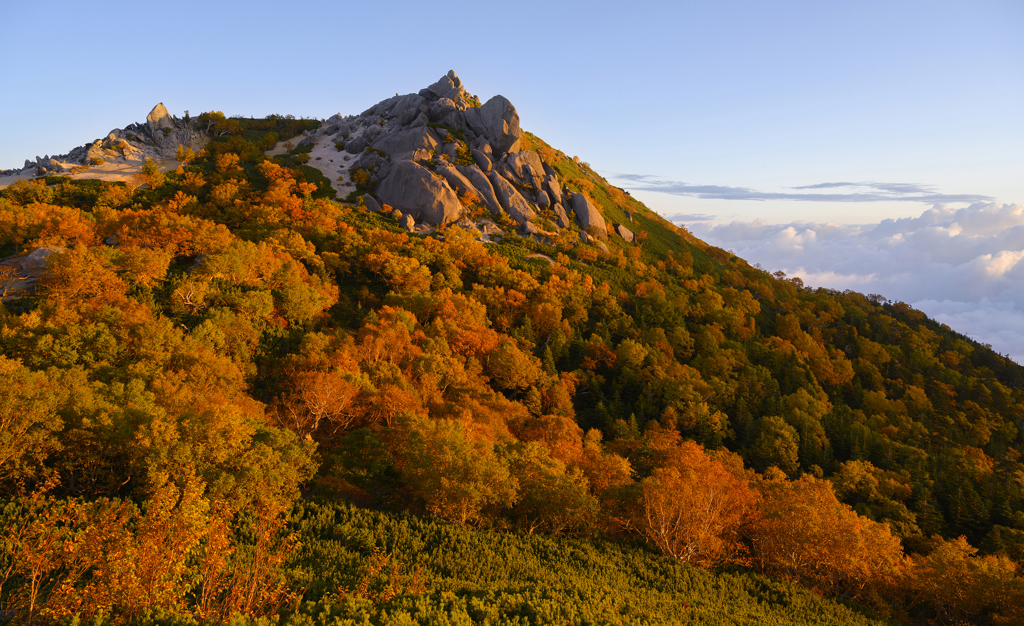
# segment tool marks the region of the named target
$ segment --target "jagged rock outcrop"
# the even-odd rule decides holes
[[[179,119],[171,115],[162,103],[158,103],[146,117],[146,122],[131,124],[122,129],[113,129],[106,136],[72,150],[68,154],[38,157],[34,161],[26,159],[22,169],[0,171],[0,175],[23,174],[40,175],[63,174],[75,167],[93,165],[102,162],[140,164],[148,158],[158,159],[174,159],[179,146],[198,152],[208,143],[208,135],[190,118]]]
[[[473,184],[460,172],[450,163],[442,159],[437,161],[435,171],[443,177],[451,188],[460,196],[470,194],[481,197],[481,195]]]
[[[513,175],[522,183],[531,185],[534,190],[541,190],[545,174],[541,160],[537,153],[529,150],[523,150],[509,155],[506,162],[508,167]]]
[[[463,174],[476,189],[484,204],[490,211],[493,216],[500,216],[502,209],[501,205],[490,181],[478,165],[472,165],[470,166],[456,166],[459,172]]]
[[[522,134],[518,112],[509,100],[498,94],[481,104],[480,99],[468,93],[455,71],[450,72],[419,92],[386,98],[357,116],[333,116],[302,140],[318,146],[341,144],[345,153],[352,155],[352,165],[370,173],[370,182],[377,182],[374,198],[415,219],[417,233],[426,227],[454,223],[466,212],[458,196],[474,195],[497,218],[505,211],[516,223],[521,233],[545,242],[550,235],[531,224],[542,210],[562,229],[575,229],[575,222],[596,239],[607,240],[608,229],[599,211],[583,197],[568,199],[555,171],[532,150],[521,150]],[[368,207],[374,206],[369,195],[362,202]],[[315,159],[308,164],[317,167]]]
[[[436,149],[439,144],[438,139],[430,129],[425,127],[411,128],[380,136],[372,145],[372,149],[379,150],[392,157],[420,149],[429,151]],[[347,145],[346,150],[352,152]]]
[[[464,210],[456,195],[443,178],[434,175],[430,170],[411,161],[401,161],[395,165],[389,176],[382,181],[377,189],[377,197],[383,202],[402,212],[412,214],[417,220],[436,225],[452,223],[460,218]]]
[[[502,96],[498,95],[488,100],[481,108],[466,111],[464,115],[466,124],[480,135],[487,137],[495,155],[502,155],[517,151],[520,143],[521,131],[518,114],[512,103]]]
[[[536,213],[525,199],[515,188],[511,183],[499,175],[497,171],[491,171],[489,177],[499,201],[504,209],[520,226],[524,226],[528,222],[536,217]]]
[[[156,105],[147,116],[147,125],[152,134],[165,129],[173,131],[175,127],[174,121],[162,102]]]

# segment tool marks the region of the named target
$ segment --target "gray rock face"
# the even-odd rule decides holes
[[[458,171],[465,176],[476,189],[484,204],[489,210],[493,216],[500,216],[502,207],[499,201],[491,183],[487,177],[477,165],[472,166],[456,166]]]
[[[543,187],[551,197],[553,203],[559,204],[563,202],[563,197],[561,188],[558,182],[557,177],[549,175],[545,180]]]
[[[345,143],[345,151],[354,154],[362,154],[368,146],[368,142],[362,137],[358,137]]]
[[[502,206],[516,222],[522,225],[536,217],[536,213],[522,195],[506,180],[499,175],[496,171],[492,171],[489,176],[497,197]]]
[[[458,220],[464,210],[455,193],[443,179],[434,175],[427,169],[411,161],[403,161],[396,164],[386,179],[382,181],[377,190],[377,196],[384,203],[390,205],[403,213],[408,213],[422,221],[436,225],[447,224]]]
[[[147,116],[147,124],[151,132],[155,135],[158,130],[165,129],[173,130],[175,126],[173,120],[162,102],[156,105]]]
[[[591,236],[603,241],[607,241],[608,237],[607,227],[604,218],[597,209],[583,194],[577,193],[573,193],[570,198],[576,219],[582,230]]]
[[[492,164],[490,158],[483,152],[475,148],[474,147],[471,151],[472,156],[483,172],[489,172],[492,168]]]
[[[440,122],[447,116],[458,111],[458,107],[453,100],[446,98],[442,98],[437,101],[430,103],[427,114],[431,121]]]
[[[360,197],[367,209],[378,213],[383,210],[379,202],[374,198],[368,194],[366,194]]]
[[[547,193],[543,191],[539,191],[537,194],[537,204],[539,208],[543,209],[547,209],[551,204],[550,199]]]
[[[627,242],[632,243],[635,241],[635,237],[634,233],[627,228],[621,224],[616,225],[615,230],[619,236]]]
[[[555,203],[553,208],[558,220],[558,226],[561,228],[569,228],[572,223],[561,203]]]
[[[411,128],[424,127],[429,123],[429,119],[426,114],[427,113],[420,111],[411,124]]]
[[[21,261],[21,268],[22,272],[26,277],[37,278],[42,275],[49,263],[48,258],[51,254],[67,252],[67,248],[55,246],[38,247],[34,250]]]
[[[435,171],[443,176],[450,187],[459,195],[469,194],[473,194],[482,199],[481,195],[472,183],[448,161],[442,159],[438,159]]]
[[[400,222],[403,227],[410,232],[415,232],[415,220],[411,214],[404,214]]]
[[[402,130],[382,136],[371,146],[391,156],[413,151],[418,149],[433,150],[438,146],[438,141],[429,128],[423,127]]]
[[[472,108],[465,111],[465,117],[467,124],[475,134],[486,137],[495,154],[500,156],[517,150],[522,132],[519,123],[519,117],[513,105],[503,96],[498,95],[491,98],[481,108]]]
[[[435,95],[439,97],[443,97],[452,90],[456,88],[456,84],[449,75],[444,76],[435,83],[427,88],[430,91]]]
[[[510,154],[507,158],[507,162],[510,168],[521,181],[532,185],[535,190],[540,190],[543,182],[545,173],[543,167],[542,161],[536,152],[524,150]]]
[[[489,160],[493,160],[493,151],[486,137],[482,136],[478,136],[470,143],[471,147],[475,148],[487,156]]]
[[[373,124],[363,132],[363,137],[368,143],[372,144],[377,138],[383,134],[384,130],[379,124]]]

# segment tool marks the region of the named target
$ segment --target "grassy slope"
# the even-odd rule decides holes
[[[369,511],[342,504],[300,504],[292,521],[303,544],[297,562],[308,600],[286,622],[290,624],[651,624],[838,624],[848,625],[885,623],[849,607],[820,597],[801,587],[748,573],[709,573],[652,553],[644,549],[603,542],[480,531],[405,515]],[[356,589],[372,551],[396,556],[406,574],[419,567],[426,583],[426,593],[401,595],[380,603],[339,591]]]

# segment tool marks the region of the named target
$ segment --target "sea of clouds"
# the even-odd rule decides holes
[[[772,225],[763,220],[722,224],[689,221],[685,226],[707,243],[726,249],[770,271],[782,270],[789,276],[798,276],[809,286],[858,291],[867,294],[879,294],[892,301],[902,301],[1020,363],[1024,363],[1024,311],[1019,304],[1024,302],[1024,204],[976,203],[958,210],[938,203],[915,218],[887,219],[873,225],[798,222]]]

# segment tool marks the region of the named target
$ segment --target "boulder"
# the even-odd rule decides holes
[[[384,118],[398,118],[400,125],[406,125],[415,118],[419,111],[419,107],[426,103],[426,99],[417,94],[407,94],[402,96],[397,95],[381,102],[372,108],[375,113],[380,115]],[[406,121],[401,121],[406,117]]]
[[[501,215],[502,207],[499,201],[491,183],[487,177],[477,165],[470,166],[456,166],[457,170],[466,177],[469,181],[477,190],[478,194],[484,204],[490,211],[492,215],[497,216]]]
[[[455,82],[447,75],[441,78],[432,85],[427,88],[430,92],[439,97],[443,97],[452,90],[457,87]]]
[[[459,195],[468,194],[472,194],[480,198],[480,203],[484,204],[482,195],[470,181],[448,161],[442,159],[438,159],[435,171],[443,176],[450,187]]]
[[[549,208],[551,204],[550,199],[547,193],[543,191],[539,191],[537,194],[537,204],[539,208],[543,210]]]
[[[345,151],[357,155],[363,153],[368,146],[366,139],[360,136],[345,142]]]
[[[441,122],[446,116],[459,110],[457,105],[453,100],[446,98],[442,98],[434,102],[430,103],[427,114],[431,121],[437,122]]]
[[[378,149],[391,156],[413,151],[418,149],[433,150],[438,146],[438,141],[428,127],[416,127],[402,130],[381,136],[373,145],[373,149]]]
[[[522,225],[521,231],[525,234],[528,235],[539,235],[545,232],[540,229],[540,228],[531,222],[528,222]]]
[[[422,148],[419,148],[410,152],[402,153],[391,157],[391,162],[397,162],[403,160],[421,161],[424,162],[434,159],[432,152]]]
[[[485,153],[478,149],[474,148],[471,151],[472,156],[483,172],[489,172],[492,168],[492,164],[490,158]]]
[[[522,131],[519,124],[519,117],[513,105],[503,96],[498,95],[491,98],[481,108],[471,108],[465,111],[466,124],[478,135],[486,137],[495,154],[501,155],[518,150]]]
[[[540,191],[543,182],[545,173],[543,167],[542,161],[535,151],[523,150],[509,155],[506,160],[509,166],[518,178],[525,183],[529,183],[536,190]]]
[[[608,237],[607,227],[603,217],[597,209],[583,194],[577,193],[572,193],[569,199],[571,201],[573,210],[580,228],[591,236],[602,241],[607,241]]]
[[[550,196],[553,202],[554,203],[558,204],[563,202],[563,197],[561,188],[556,177],[550,175],[545,179],[543,187]]]
[[[635,237],[634,233],[627,228],[623,224],[619,224],[615,226],[615,230],[620,237],[627,242],[632,243],[635,241]]]
[[[561,203],[554,203],[553,208],[558,220],[558,226],[561,228],[569,228],[572,222],[569,218],[567,213]]]
[[[488,160],[493,160],[493,151],[486,137],[477,136],[470,145],[478,150],[488,157]]]
[[[55,246],[40,247],[35,249],[20,262],[22,272],[26,277],[33,278],[39,278],[48,266],[48,257],[53,254],[67,252],[67,248]]]
[[[461,80],[453,70],[449,70],[449,72],[445,76],[451,80],[454,87],[459,88],[463,87],[463,84]]]
[[[411,214],[404,214],[402,218],[399,223],[403,227],[410,232],[415,232],[415,220]]]
[[[370,145],[379,137],[384,133],[384,129],[378,124],[372,125],[363,132],[363,137]]]
[[[364,205],[367,209],[378,213],[383,210],[379,202],[374,198],[368,194],[364,194],[361,198]]]
[[[377,196],[381,202],[387,204],[404,213],[409,213],[419,220],[438,225],[454,222],[462,215],[463,208],[456,195],[443,178],[436,176],[425,168],[411,161],[402,161],[394,165],[389,175],[380,184],[377,189]]]
[[[462,131],[463,136],[469,142],[476,138],[476,134],[469,127],[465,119],[465,115],[463,111],[456,111],[447,114],[441,121],[442,125],[458,130]]]
[[[152,134],[156,135],[158,130],[167,129],[174,130],[174,122],[164,104],[161,102],[156,105],[147,116],[147,124]]]
[[[425,127],[429,123],[429,119],[426,114],[427,113],[420,111],[413,121],[410,126],[413,128]]]
[[[512,184],[500,176],[496,171],[491,171],[489,177],[501,205],[516,222],[522,225],[536,217],[536,213],[522,195],[516,190]]]

